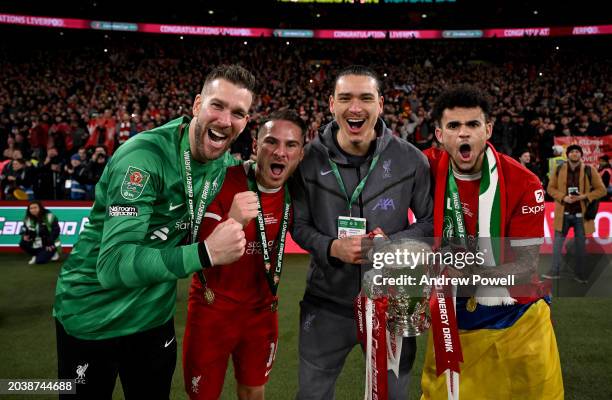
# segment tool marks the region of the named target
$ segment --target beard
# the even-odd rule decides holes
[[[195,122],[194,131],[195,136],[194,139],[194,149],[192,149],[192,157],[197,161],[202,163],[208,161],[205,155],[203,139],[203,129],[200,121],[196,118]]]

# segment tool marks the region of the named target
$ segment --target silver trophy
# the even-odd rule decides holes
[[[406,337],[418,336],[427,330],[430,325],[429,304],[428,300],[431,288],[422,281],[423,276],[429,277],[428,255],[432,253],[431,246],[425,242],[413,239],[391,240],[375,239],[373,247],[368,251],[368,257],[374,264],[375,268],[367,272],[364,276],[364,287],[366,295],[372,299],[382,296],[388,298],[387,321],[389,332]],[[385,262],[381,268],[380,261],[387,254],[392,254],[393,257],[387,255],[385,260],[394,262]]]

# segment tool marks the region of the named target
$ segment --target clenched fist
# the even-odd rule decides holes
[[[250,221],[252,219],[257,217],[258,209],[257,205],[258,201],[257,194],[251,191],[237,193],[234,197],[229,213],[228,212],[229,217],[240,223],[244,228]]]
[[[245,250],[246,242],[245,236],[242,225],[231,218],[217,225],[211,234],[205,239],[211,260],[212,265],[225,265],[236,261],[241,257]]]

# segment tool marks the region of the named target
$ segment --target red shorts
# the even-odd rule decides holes
[[[203,301],[190,298],[183,345],[183,363],[185,388],[191,399],[218,399],[221,394],[230,354],[233,360],[235,376],[238,383],[247,386],[261,386],[267,382],[277,350],[278,330],[277,311],[272,312],[269,306],[256,309],[240,308],[216,298],[212,305],[204,304]]]

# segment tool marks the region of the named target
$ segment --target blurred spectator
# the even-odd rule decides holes
[[[55,147],[49,147],[45,161],[36,169],[37,175],[35,193],[37,199],[52,200],[60,200],[65,199],[65,177],[62,168],[62,161]]]
[[[0,184],[5,200],[26,200],[33,197],[33,192],[32,188],[34,175],[31,167],[27,167],[25,160],[18,158],[20,159],[15,159],[5,165],[2,172],[0,175]]]
[[[612,174],[612,167],[609,161],[609,156],[605,155],[599,157],[599,164],[598,171],[602,179],[603,184],[606,189],[607,193],[607,198],[608,200],[612,198],[612,186],[611,182]]]
[[[564,163],[566,159],[563,156],[563,146],[559,145],[555,145],[551,147],[553,152],[553,157],[549,158],[548,161],[547,177],[550,179],[552,174],[556,171],[558,166]]]
[[[82,174],[82,170],[84,169],[84,165],[81,159],[81,157],[78,153],[71,156],[69,164],[64,167],[66,178],[65,186],[69,191],[69,198],[72,200],[84,200],[88,199],[87,186],[80,182],[79,178]]]
[[[59,239],[60,232],[60,228],[57,217],[44,208],[41,202],[35,200],[31,203],[28,206],[21,230],[21,240],[19,245],[24,251],[33,256],[27,264],[44,264],[50,261],[55,261],[59,260],[61,251],[61,243]]]
[[[522,166],[523,166],[532,172],[542,181],[540,172],[537,166],[531,162],[531,153],[527,150],[525,150],[520,153],[520,155],[518,159]]]
[[[504,153],[510,156],[513,156],[513,149],[517,149],[518,139],[517,128],[513,122],[511,122],[511,117],[509,113],[503,113],[499,119],[495,121],[491,140],[493,145],[497,151]]]
[[[87,193],[87,199],[94,199],[95,192],[95,185],[100,178],[107,163],[106,149],[102,146],[97,146],[89,161],[87,161],[82,169],[79,169],[79,174],[75,177],[79,183],[85,185]]]

